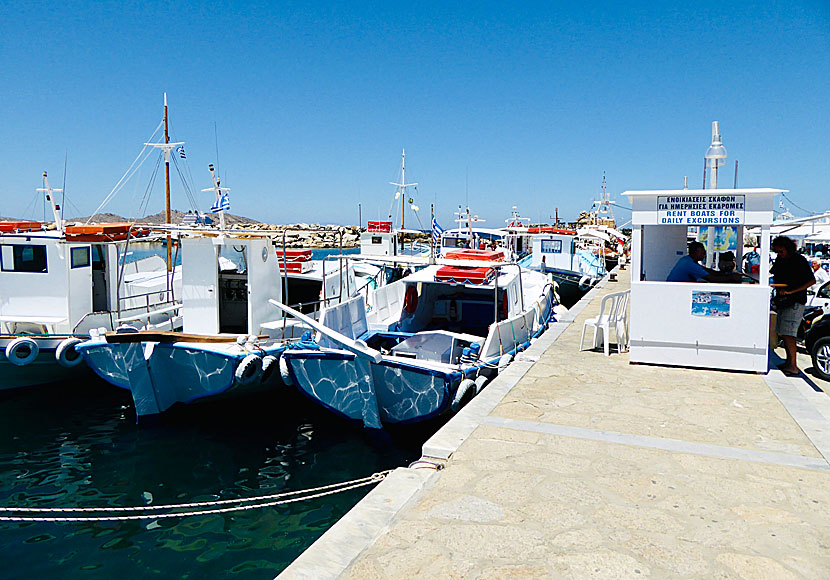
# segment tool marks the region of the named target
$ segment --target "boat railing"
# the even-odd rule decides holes
[[[329,300],[337,299],[338,303],[342,302],[344,281],[343,270],[343,238],[344,228],[339,228],[334,231],[324,228],[315,228],[309,229],[294,227],[287,227],[282,230],[282,262],[283,288],[282,299],[287,303],[289,302],[288,285],[288,280],[287,233],[293,231],[311,233],[336,234],[338,239],[339,255],[339,294],[335,297],[326,297],[326,278],[325,259],[323,260],[322,277],[321,283],[322,291],[322,297],[321,302],[325,302]],[[287,325],[287,316],[283,315],[283,332],[285,332]],[[345,283],[347,295],[349,292],[348,275],[346,277]]]
[[[129,246],[133,231],[140,232],[146,232],[148,227],[145,225],[131,224],[128,229],[125,243],[123,253],[120,260],[120,264],[116,286],[116,314],[117,318],[121,318],[122,300],[144,296],[142,295],[137,295],[126,297],[121,297],[121,291],[125,278],[125,272],[127,264],[126,258],[128,254]],[[176,270],[174,265],[178,260],[178,254],[180,245],[176,243],[176,251],[172,264],[168,262],[168,267],[166,275],[166,290],[167,302],[173,303],[175,299],[173,290],[174,286],[174,279]],[[149,295],[157,293],[155,292],[149,292],[147,300],[147,306],[149,309]],[[172,243],[171,238],[168,234],[167,238],[168,243]]]

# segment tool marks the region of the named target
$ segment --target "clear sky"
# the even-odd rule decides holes
[[[830,209],[830,3],[825,1],[592,3],[300,2],[252,3],[127,1],[119,2],[6,3],[2,9],[0,119],[0,215],[42,219],[44,208],[35,191],[46,169],[55,188],[62,185],[66,171],[66,216],[90,214],[114,187],[162,118],[162,93],[168,93],[172,139],[184,141],[195,190],[211,186],[207,165],[214,162],[231,192],[232,212],[272,223],[309,222],[356,224],[360,202],[364,221],[387,215],[399,174],[401,149],[407,148],[407,180],[420,183],[415,198],[427,227],[430,202],[446,228],[457,205],[467,203],[492,226],[502,225],[513,204],[536,222],[555,213],[571,220],[598,195],[604,170],[615,200],[624,189],[681,188],[686,175],[691,187],[699,187],[713,120],[718,120],[729,156],[719,181],[731,187],[736,158],[739,162],[738,186],[791,189],[786,205],[797,215]],[[133,216],[150,180],[154,157],[106,209]],[[173,171],[173,207],[186,210],[190,206]],[[162,179],[155,180],[149,213],[163,208]],[[197,193],[203,211],[211,206],[211,194]]]

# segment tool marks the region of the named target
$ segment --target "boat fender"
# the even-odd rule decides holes
[[[501,372],[512,362],[513,356],[505,352],[500,358],[498,364],[498,371]]]
[[[476,392],[475,390],[476,395],[481,392],[488,381],[488,377],[484,375],[479,375],[475,380]]]
[[[262,358],[262,372],[260,378],[260,383],[265,384],[270,380],[275,371],[279,366],[279,358],[272,355],[267,355]]]
[[[591,278],[586,275],[581,278],[580,277],[579,285],[579,289],[582,291],[588,290],[591,286]]]
[[[262,369],[262,358],[254,354],[248,354],[239,364],[236,369],[234,374],[237,381],[240,385],[247,385],[251,384],[258,379]]]
[[[9,362],[17,366],[24,366],[29,364],[35,360],[39,353],[39,346],[35,341],[29,338],[21,337],[10,342],[5,349],[5,355]]]
[[[287,361],[281,356],[279,360],[279,368],[280,374],[285,385],[290,387],[295,385],[291,377],[288,366]]]
[[[476,384],[472,379],[465,379],[461,381],[451,404],[451,410],[456,413],[463,405],[465,396],[472,390],[474,391]]]
[[[82,361],[82,357],[78,351],[74,347],[84,341],[82,339],[75,337],[70,337],[61,342],[56,349],[55,353],[55,357],[60,366],[67,368],[71,368],[81,363]]]

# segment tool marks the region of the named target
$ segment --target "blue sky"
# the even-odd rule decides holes
[[[232,212],[272,223],[306,222],[357,223],[360,202],[364,221],[387,215],[399,172],[401,148],[407,150],[407,180],[420,183],[415,198],[427,226],[430,202],[445,227],[457,205],[467,203],[492,226],[501,225],[514,204],[526,216],[546,221],[558,206],[560,215],[571,220],[598,195],[604,170],[613,197],[627,189],[682,188],[684,175],[695,188],[702,180],[702,157],[710,141],[711,122],[718,119],[729,156],[720,181],[731,186],[735,159],[739,161],[738,185],[789,188],[792,202],[809,211],[830,210],[830,6],[827,2],[733,3],[556,3],[314,3],[150,2],[20,4],[4,6],[0,54],[3,69],[0,216],[43,218],[42,202],[35,197],[45,169],[55,187],[61,187],[66,157],[66,215],[87,215],[108,195],[162,118],[162,93],[168,92],[172,138],[184,141],[195,190],[210,187],[207,163],[214,163],[231,190]],[[132,216],[149,182],[152,162],[147,162],[139,180],[124,188],[106,210]],[[173,207],[190,208],[174,171]],[[157,180],[150,201],[150,212],[163,208],[161,180]],[[210,207],[210,194],[198,193],[203,211]],[[785,201],[797,216],[805,213]]]

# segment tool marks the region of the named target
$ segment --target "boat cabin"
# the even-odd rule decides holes
[[[90,226],[67,226],[65,233],[45,229],[35,222],[12,226],[6,221],[0,229],[0,329],[6,334],[88,334],[91,329],[103,327],[111,330],[128,321],[158,324],[171,320],[172,306],[177,297],[176,270],[168,278],[166,261],[160,257],[137,249],[133,236],[145,237],[149,232],[128,224],[109,224]]]

